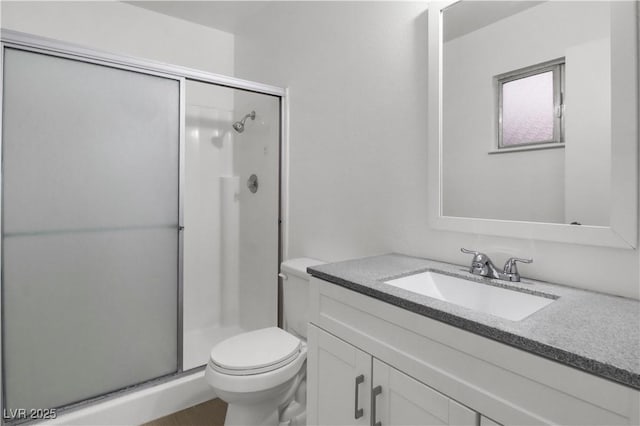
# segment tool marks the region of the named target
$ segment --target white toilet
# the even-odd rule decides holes
[[[212,349],[210,359],[205,372],[205,378],[209,385],[213,387],[218,397],[228,403],[225,425],[249,426],[254,425],[275,425],[297,426],[306,424],[306,376],[308,288],[309,276],[306,272],[307,267],[324,263],[307,257],[285,261],[281,265],[281,275],[283,279],[283,321],[284,330],[276,327],[270,327],[239,334],[221,342]]]

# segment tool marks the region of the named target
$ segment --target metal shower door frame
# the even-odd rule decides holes
[[[186,104],[186,80],[190,80],[267,95],[278,97],[280,102],[279,178],[278,247],[278,265],[287,256],[288,234],[288,90],[278,87],[180,66],[106,52],[48,38],[15,31],[2,29],[0,33],[0,166],[2,162],[2,153],[4,65],[5,49],[10,48],[63,58],[175,80],[179,83],[179,106],[178,223],[178,265],[177,372],[122,390],[84,400],[66,407],[82,407],[101,400],[110,395],[119,396],[125,393],[135,392],[148,383],[155,384],[173,379],[202,368],[193,369],[185,372],[183,368],[183,288],[184,202],[185,126]],[[0,336],[0,409],[3,413],[0,424],[6,424],[4,417],[4,361],[2,357],[4,336]],[[0,284],[0,330],[3,323],[4,315],[2,311],[2,288]],[[0,212],[2,212],[2,171],[0,167]],[[2,235],[3,223],[0,217],[0,235]],[[2,244],[0,244],[0,261],[2,257]],[[0,283],[2,275],[2,267],[0,263]],[[276,284],[278,279],[274,277]]]

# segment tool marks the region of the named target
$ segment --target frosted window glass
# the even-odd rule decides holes
[[[5,408],[42,408],[62,406],[177,371],[178,219],[179,83],[175,80],[7,48],[4,63],[2,204],[4,217],[2,263],[3,354],[5,389]]]
[[[553,72],[551,71],[507,82],[502,85],[502,146],[509,146],[540,142],[549,142],[553,140],[554,122],[554,107]]]

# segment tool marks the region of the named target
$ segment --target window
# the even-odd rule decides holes
[[[498,103],[498,149],[511,149],[525,146],[557,144],[564,142],[564,119],[563,108],[564,76],[564,58],[557,60],[536,65],[502,74],[495,77],[497,89]]]

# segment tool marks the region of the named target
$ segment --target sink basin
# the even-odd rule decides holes
[[[481,312],[514,321],[519,321],[534,313],[553,302],[556,298],[540,296],[481,283],[458,277],[442,274],[433,271],[429,271],[396,279],[385,281],[385,283],[399,288]]]

